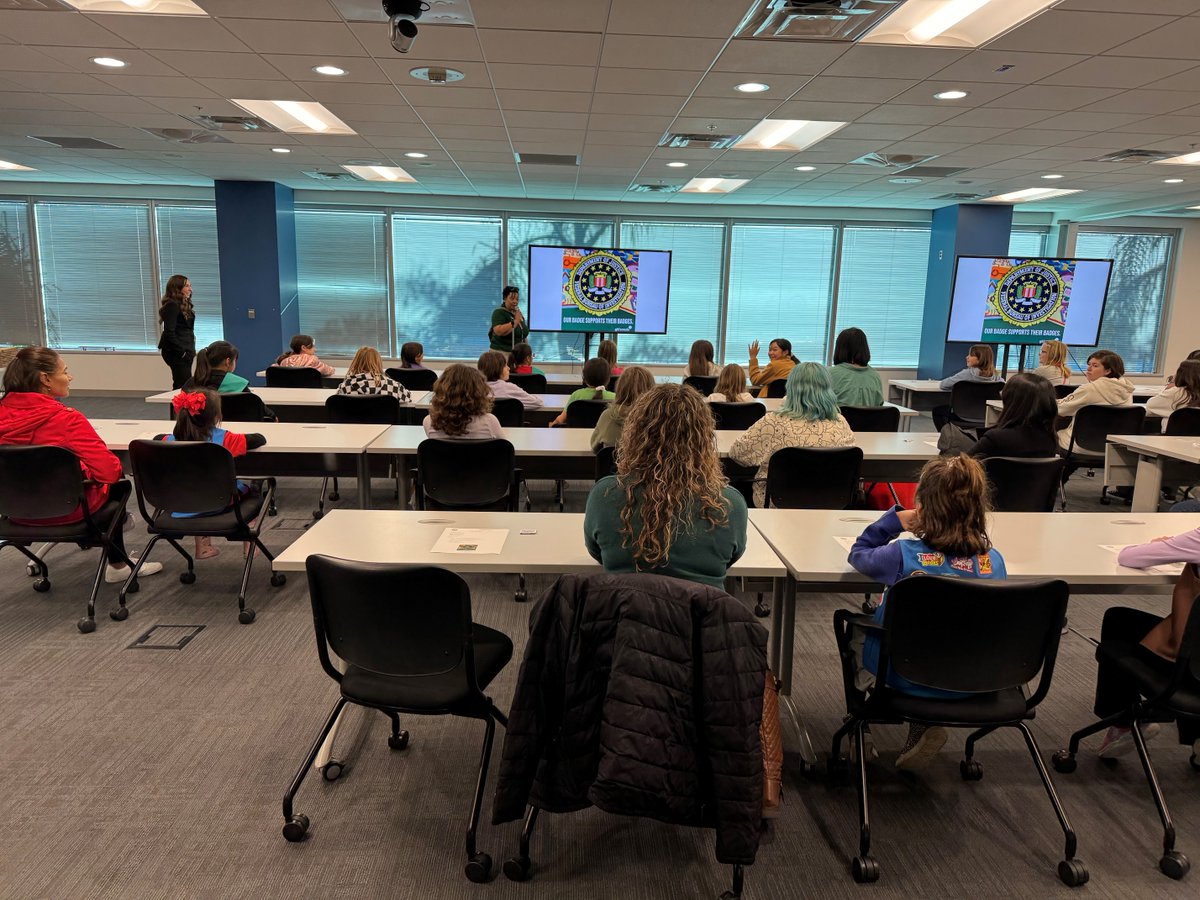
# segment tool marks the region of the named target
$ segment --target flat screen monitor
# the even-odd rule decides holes
[[[671,252],[658,250],[611,249],[532,245],[529,249],[528,321],[531,331],[663,334],[667,331]]]
[[[1006,344],[1038,344],[1047,340],[1059,340],[1070,345],[1089,346],[1097,343],[1113,264],[1112,259],[1085,259],[958,256],[956,263],[947,335],[947,341]]]

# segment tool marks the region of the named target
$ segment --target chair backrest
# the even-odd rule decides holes
[[[764,416],[766,412],[765,404],[755,401],[750,402],[714,402],[709,404],[714,417],[717,430],[729,430],[744,431]]]
[[[904,578],[890,588],[885,606],[880,671],[886,658],[889,670],[916,684],[945,690],[980,693],[1014,688],[1029,683],[1041,670],[1042,678],[1028,706],[1035,706],[1049,688],[1070,592],[1065,581],[1009,581],[922,575]]]
[[[323,555],[311,555],[305,560],[319,656],[326,671],[339,681],[341,674],[328,657],[329,648],[344,662],[390,677],[441,675],[461,668],[470,688],[478,690],[475,682],[470,591],[462,577],[439,567],[406,567],[395,564],[356,562]]]
[[[510,373],[508,381],[530,394],[543,394],[547,393],[547,380],[545,375],[540,373],[530,373],[524,374]]]
[[[900,417],[900,409],[892,406],[867,407],[858,406],[841,406],[840,411],[853,432],[899,432]]]
[[[1168,419],[1165,434],[1172,436],[1200,436],[1200,407],[1183,407],[1174,411]]]
[[[786,394],[786,388],[787,380],[781,378],[768,383],[765,388],[765,397],[770,398],[783,398]]]
[[[262,422],[266,417],[266,409],[261,397],[250,392],[219,394],[222,421],[233,422]]]
[[[1093,404],[1081,408],[1075,414],[1072,431],[1072,450],[1079,450],[1087,453],[1104,455],[1109,434],[1141,434],[1146,411],[1143,405],[1121,407]]]
[[[863,457],[862,449],[853,446],[844,448],[783,448],[773,453],[768,464],[766,490],[767,505],[782,508],[813,509],[846,509],[852,505],[857,494]]]
[[[387,368],[384,373],[402,385],[410,391],[427,391],[432,390],[437,379],[437,373],[432,370],[424,369]]]
[[[1037,458],[991,457],[983,460],[983,465],[992,489],[992,505],[994,510],[1000,512],[1053,512],[1065,461],[1060,457]]]
[[[1077,389],[1078,385],[1068,384],[1055,384],[1053,386],[1057,399],[1061,399],[1071,394]]]
[[[715,389],[718,378],[715,376],[689,376],[684,378],[682,383],[693,388],[705,396],[710,395]]]
[[[610,401],[589,399],[581,399],[570,402],[566,409],[566,427],[573,428],[594,428],[604,410],[608,408]]]
[[[496,398],[493,403],[493,413],[503,427],[521,427],[524,422],[524,406],[518,398]]]
[[[317,369],[309,367],[288,367],[273,365],[266,368],[266,381],[268,387],[287,388],[322,388],[324,384],[321,373]]]
[[[595,461],[595,478],[597,481],[607,476],[616,474],[616,448],[606,446],[597,451]]]
[[[56,518],[74,513],[80,506],[83,499],[83,477],[79,459],[69,450],[55,446],[27,446],[5,445],[0,447],[0,516],[12,518],[33,520]]]
[[[954,384],[951,391],[951,407],[956,417],[971,422],[984,423],[986,415],[986,404],[988,400],[1000,399],[1003,382],[981,382],[961,381]]]
[[[469,510],[516,510],[515,469],[515,450],[509,441],[501,439],[476,440],[466,439],[454,440],[428,439],[421,442],[417,449],[419,500],[423,508]]]
[[[352,395],[336,394],[327,398],[325,404],[327,422],[342,424],[398,424],[400,420],[400,404],[397,397],[385,394],[373,395]]]
[[[209,442],[194,442],[135,440],[129,446],[130,461],[140,508],[148,523],[154,519],[150,509],[165,512],[197,513],[226,509],[237,494],[234,458],[225,447]]]

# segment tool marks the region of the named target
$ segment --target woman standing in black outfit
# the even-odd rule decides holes
[[[160,304],[159,315],[163,325],[163,331],[158,345],[163,359],[170,368],[172,376],[172,389],[180,389],[190,377],[192,364],[196,354],[194,329],[195,315],[191,300],[192,288],[188,277],[177,274],[168,279]]]

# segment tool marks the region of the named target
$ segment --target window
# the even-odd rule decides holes
[[[1114,262],[1100,333],[1099,346],[1122,355],[1128,373],[1147,373],[1156,371],[1160,329],[1174,242],[1174,232],[1104,230],[1080,228],[1074,254],[1080,258],[1113,258]],[[1071,347],[1075,368],[1084,368],[1086,358],[1096,347]]]
[[[392,218],[392,241],[394,278],[395,328],[397,343],[416,340],[423,344],[426,356],[436,358],[455,357],[472,359],[486,349],[491,313],[501,303],[501,218],[492,216],[466,216],[395,214]]]
[[[870,227],[846,226],[843,231],[837,314],[835,332],[850,327],[860,327],[868,336],[874,366],[910,367],[917,366],[924,309],[930,238],[930,229],[925,227]]]
[[[40,343],[39,309],[37,300],[28,215],[28,203],[21,201],[0,201],[0,299],[0,345],[15,345],[20,346]]]
[[[55,348],[103,348],[117,350],[146,350],[156,348],[158,339],[157,309],[159,296],[152,269],[149,234],[149,208],[147,204],[125,204],[40,202],[35,204],[38,250],[48,343]]]
[[[686,364],[693,341],[704,339],[719,347],[720,312],[723,283],[723,260],[726,227],[721,223],[663,222],[623,222],[621,228],[621,246],[633,249],[672,251],[668,311],[668,333],[663,335],[624,335],[619,338],[619,359],[625,363],[637,362]]]
[[[528,247],[532,244],[571,247],[611,247],[613,242],[613,222],[606,220],[582,220],[512,217],[508,221],[507,245],[508,255],[507,283],[520,288],[523,310],[528,311]],[[531,334],[529,339],[538,360],[549,362],[563,361],[582,362],[583,337],[579,334],[540,332]]]
[[[352,355],[361,346],[374,346],[385,356],[395,356],[388,313],[389,303],[385,217],[383,211],[338,211],[296,210],[297,268],[301,331],[314,336],[322,353]]]
[[[760,341],[759,363],[766,365],[768,342],[778,336],[791,340],[794,355],[801,360],[825,360],[831,306],[834,226],[818,226],[747,224],[733,225],[725,350],[724,359],[734,361],[744,360],[748,343]]]
[[[1008,253],[1014,257],[1036,258],[1044,256],[1046,252],[1045,246],[1048,235],[1045,231],[1023,230],[1013,229],[1010,234],[1010,239]]]
[[[203,347],[223,337],[219,260],[215,207],[157,206],[155,210],[157,239],[159,252],[160,293],[170,276],[177,273],[188,277],[193,289],[192,301],[196,312],[195,330],[197,347]]]

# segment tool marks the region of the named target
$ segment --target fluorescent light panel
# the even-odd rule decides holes
[[[861,43],[873,43],[955,47],[978,47],[1024,23],[1054,5],[1059,0],[908,0],[861,39]]]
[[[37,171],[31,167],[26,166],[2,160],[0,160],[0,171]]]
[[[265,120],[282,131],[294,134],[353,135],[357,133],[320,103],[308,101],[270,100],[245,100],[233,99],[232,102],[248,112]]]
[[[844,127],[848,123],[804,120],[764,119],[732,145],[730,149],[737,150],[771,150],[797,152],[805,150]]]
[[[1200,152],[1194,152],[1188,154],[1156,161],[1154,164],[1176,165],[1200,165]]]
[[[117,13],[150,14],[184,16],[208,16],[207,12],[190,0],[63,0],[69,5],[81,11],[89,13]]]
[[[343,165],[342,168],[365,180],[399,183],[415,183],[416,179],[401,167],[391,167],[379,165]]]
[[[1063,196],[1081,192],[1080,189],[1034,188],[1029,188],[982,199],[983,202],[1018,203],[1049,199],[1055,197]]]
[[[681,192],[696,193],[709,193],[713,194],[724,193],[729,193],[738,189],[748,183],[750,179],[708,177],[710,178],[693,178],[681,188]]]

